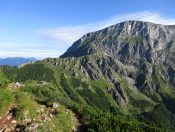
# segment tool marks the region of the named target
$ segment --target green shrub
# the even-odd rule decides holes
[[[80,107],[79,105],[75,105],[74,110],[81,116],[81,120],[83,124],[84,127],[84,131],[88,131],[86,132],[92,131],[107,132],[105,131],[114,132],[127,132],[136,131],[141,132],[139,131],[148,132],[152,132],[152,131],[156,132],[163,131],[163,129],[158,128],[152,125],[148,125],[144,123],[140,122],[139,122],[136,120],[131,119],[125,116],[120,116],[114,115],[110,113],[101,111],[101,110],[97,108],[93,108],[88,106]]]
[[[60,81],[61,85],[65,91],[72,100],[76,102],[81,103],[81,101],[78,94],[77,94],[75,90],[73,90],[69,83],[67,78],[66,78],[64,74],[62,74],[61,77],[61,83]]]
[[[16,92],[16,96],[17,108],[16,113],[15,113],[18,120],[19,121],[23,121],[25,119],[31,119],[35,118],[38,114],[37,109],[38,111],[38,105],[31,97],[31,96],[23,92],[19,91]]]
[[[44,86],[45,87],[33,86],[29,86],[25,88],[24,91],[28,93],[29,93],[34,96],[36,101],[42,103],[47,103],[45,104],[52,102],[60,100],[58,98],[58,97],[57,93],[49,88],[50,87]]]
[[[17,81],[19,81],[23,82],[29,80],[38,80],[42,81],[40,80],[49,81],[53,81],[55,80],[53,74],[54,74],[53,71],[45,66],[43,65],[45,64],[30,64],[28,65],[27,65],[19,69],[17,75],[15,79]]]
[[[37,64],[29,64],[24,66],[20,68],[14,67],[4,67],[3,69],[6,75],[10,80],[15,81],[24,82],[30,80],[35,80],[42,81],[40,80],[49,81],[53,81],[53,82],[55,81],[54,77],[54,73],[51,69],[47,68],[44,64],[39,64],[35,63]]]
[[[1,115],[5,114],[13,103],[15,102],[15,98],[13,92],[10,91],[10,90],[2,88],[0,88],[0,115]]]
[[[156,105],[152,111],[143,113],[137,117],[140,119],[140,120],[146,122],[150,124],[155,124],[159,127],[161,127],[166,129],[173,130],[174,132],[175,128],[175,123],[174,125],[175,120],[175,116],[169,111],[168,110],[164,104],[158,104],[160,105]]]

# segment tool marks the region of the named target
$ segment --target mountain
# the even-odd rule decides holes
[[[132,93],[138,93],[139,96],[144,95],[156,103],[161,100],[165,101],[167,96],[174,99],[174,95],[173,94],[175,86],[175,26],[167,26],[145,22],[137,21],[126,21],[109,27],[99,31],[90,33],[84,36],[73,44],[60,58],[75,57],[78,61],[79,59],[82,71],[88,74],[91,79],[97,79],[104,78],[110,82],[112,82],[115,88],[117,87],[116,91],[115,91],[124,103],[126,107],[126,105],[132,104],[131,99],[135,97]],[[122,78],[128,83],[128,90],[122,88],[121,83],[123,83]],[[170,112],[174,113],[173,108],[170,108]],[[145,96],[142,100],[146,101]]]
[[[15,57],[11,58],[10,57],[8,58],[4,58],[2,59],[1,57],[0,61],[0,65],[6,65],[15,66],[19,66],[23,64],[29,63],[30,62],[34,62],[38,60],[32,57],[32,58]]]
[[[146,22],[136,21],[126,21],[121,23],[111,26],[96,32],[88,33],[74,43],[61,57],[64,61],[69,60],[67,61],[77,63],[72,67],[66,66],[65,70],[67,70],[76,77],[83,76],[82,73],[84,74],[93,80],[106,80],[108,84],[113,84],[107,87],[106,93],[110,93],[113,98],[118,104],[122,112],[128,112],[133,114],[144,113],[151,115],[151,122],[156,122],[160,126],[171,128],[173,125],[175,111],[174,107],[175,95],[174,97],[175,88],[175,26],[168,26]],[[53,62],[59,66],[63,60],[59,59]],[[163,110],[158,112],[156,118],[154,114],[149,114],[154,111],[158,111],[159,109]],[[160,114],[168,112],[169,116],[165,117]],[[166,122],[161,122],[160,118],[169,120]]]
[[[175,37],[174,39],[175,31],[175,26],[165,26],[146,22],[132,21],[126,21],[109,27],[99,31],[91,33],[89,33],[74,43],[67,51],[67,52],[62,55],[61,58],[70,57],[79,57],[87,55],[98,51],[99,52],[103,52],[103,53],[116,59],[125,64],[135,65],[139,65],[145,60],[150,63],[156,63],[160,57],[163,62],[165,60],[165,56],[163,56],[159,57],[161,51],[165,51],[169,50],[169,52],[174,52],[175,45],[174,44]]]
[[[121,77],[123,77],[125,81],[128,81],[130,91],[132,86],[136,93],[136,91],[141,94],[143,94],[155,101],[160,101],[159,95],[161,97],[173,95],[172,99],[174,97],[173,93],[175,86],[175,45],[175,26],[165,26],[146,22],[134,21],[126,21],[112,26],[96,32],[90,33],[84,36],[73,44],[60,58],[75,57],[75,59],[80,60],[81,68],[86,73],[93,79],[97,79],[104,78],[111,82],[115,85],[120,84]],[[126,96],[132,96],[127,94],[127,90],[126,92],[121,86],[117,91],[119,95],[124,101],[127,104],[130,99]]]
[[[59,58],[47,58],[41,61],[26,65],[20,68],[5,66],[1,67],[1,78],[3,78],[0,86],[7,87],[12,83],[17,82],[24,84],[18,89],[12,92],[3,91],[6,95],[15,94],[12,96],[7,96],[16,98],[14,102],[7,103],[10,99],[9,97],[7,102],[1,103],[9,107],[12,104],[17,104],[16,113],[14,117],[20,125],[22,124],[24,128],[34,130],[31,126],[25,125],[25,121],[30,119],[33,126],[38,125],[36,128],[39,130],[51,131],[49,130],[71,131],[75,129],[71,128],[64,130],[65,126],[60,127],[60,117],[63,118],[62,124],[71,124],[79,131],[144,131],[148,132],[153,131],[175,131],[175,125],[175,57],[175,26],[168,26],[146,22],[138,21],[126,21],[121,23],[111,26],[96,32],[88,33],[78,40]],[[44,122],[40,120],[40,113],[38,116],[37,111],[41,111],[44,106],[44,112],[52,110],[55,103],[59,104],[58,110],[49,121]],[[19,101],[19,94],[25,95],[23,101],[29,102],[33,104],[32,109],[27,106],[23,105],[25,103]],[[75,114],[74,118],[78,124],[68,118],[64,112],[70,110]],[[60,110],[64,114],[62,115],[58,114]],[[5,102],[6,98],[1,97]],[[3,107],[2,111],[8,107]]]

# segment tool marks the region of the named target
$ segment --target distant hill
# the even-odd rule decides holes
[[[6,65],[15,66],[19,66],[26,63],[37,61],[37,59],[33,57],[29,58],[17,57],[10,57],[6,58],[0,58],[0,65]]]

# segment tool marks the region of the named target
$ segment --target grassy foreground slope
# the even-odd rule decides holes
[[[108,83],[102,78],[98,80],[92,80],[87,77],[82,78],[76,77],[66,70],[64,65],[57,67],[59,66],[50,65],[50,63],[40,62],[41,63],[30,64],[23,67],[19,69],[15,68],[7,67],[3,68],[3,72],[4,72],[7,78],[9,78],[9,83],[18,81],[25,86],[15,90],[10,89],[7,84],[3,90],[12,95],[9,100],[6,96],[2,96],[1,100],[8,100],[6,108],[8,109],[11,104],[15,104],[18,106],[15,112],[15,118],[17,119],[18,123],[22,125],[27,129],[24,122],[31,119],[33,124],[39,124],[37,129],[41,131],[47,130],[49,128],[55,131],[71,131],[76,128],[76,129],[84,131],[147,131],[159,131],[164,130],[157,128],[155,123],[152,124],[148,122],[148,124],[144,123],[141,123],[128,111],[124,110],[124,106],[119,102],[115,101],[109,92],[106,90],[114,85],[112,83]],[[40,120],[42,114],[45,113],[45,114],[49,112],[55,102],[59,105],[58,112],[53,119],[48,119],[45,123]],[[47,85],[39,84],[38,85],[38,81],[44,81]],[[76,119],[80,121],[73,121],[72,123],[72,118]],[[5,107],[5,103],[0,105]],[[131,104],[128,104],[128,107],[131,107]],[[141,100],[144,96],[140,96]],[[151,103],[149,107],[153,107]],[[72,117],[75,113],[76,117]],[[44,110],[44,113],[39,112]],[[137,108],[135,105],[133,109]],[[124,83],[123,85],[128,85]]]

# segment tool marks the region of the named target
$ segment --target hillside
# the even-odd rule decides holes
[[[74,122],[72,123],[76,130],[85,131],[163,131],[167,130],[171,131],[175,131],[175,111],[174,107],[175,103],[175,43],[175,26],[165,26],[146,22],[136,21],[127,21],[106,28],[96,32],[89,33],[78,40],[59,58],[48,58],[33,64],[29,64],[19,68],[5,66],[1,67],[1,75],[4,81],[1,84],[2,89],[10,98],[5,103],[3,111],[11,104],[16,104],[18,108],[15,115],[19,124],[23,124],[25,128],[24,130],[28,129],[24,122],[27,119],[33,119],[41,114],[33,111],[30,114],[30,110],[36,110],[44,105],[46,112],[53,108],[53,104],[59,104],[58,111],[64,108],[63,112],[64,120],[59,122],[56,117],[62,116],[58,112],[50,122],[46,121],[49,126],[54,126],[64,121],[63,128],[50,128],[61,131],[66,125],[71,126],[70,119],[65,117],[65,111],[69,111],[73,114],[79,125]],[[24,85],[18,89],[11,89],[9,83],[19,82]],[[18,98],[23,98],[29,103],[33,104],[31,108],[25,105],[26,103],[20,102]],[[21,117],[27,110],[29,117]],[[46,125],[41,121],[38,126]],[[6,96],[2,96],[2,100],[6,100]],[[66,131],[72,131],[72,127]],[[37,121],[32,121],[35,125]],[[39,130],[40,126],[35,128]]]

